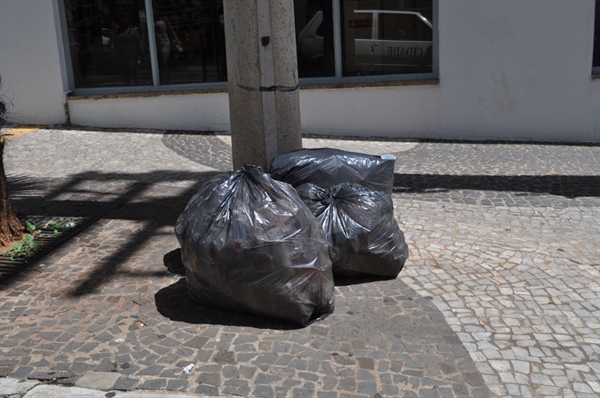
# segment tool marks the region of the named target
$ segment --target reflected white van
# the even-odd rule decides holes
[[[344,21],[343,37],[344,69],[349,74],[367,75],[372,74],[415,73],[431,73],[432,57],[432,23],[419,12],[409,11],[375,10],[355,10]],[[307,24],[298,36],[299,62],[306,64],[317,63],[323,56],[323,38],[322,29],[323,15],[320,10]]]

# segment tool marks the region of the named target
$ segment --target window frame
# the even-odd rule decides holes
[[[415,73],[363,76],[343,76],[343,69],[341,7],[340,0],[331,0],[333,15],[334,66],[334,76],[324,77],[308,77],[299,79],[300,87],[320,85],[334,86],[338,85],[346,87],[351,85],[422,80],[429,81],[438,79],[439,74],[438,45],[438,0],[432,0],[432,73]],[[58,0],[60,16],[60,27],[62,34],[67,79],[70,93],[83,96],[90,95],[102,95],[134,93],[165,92],[173,92],[223,90],[227,90],[227,82],[213,82],[159,85],[158,56],[155,40],[149,40],[148,45],[149,47],[153,85],[139,86],[122,86],[87,88],[76,88],[69,39],[65,0]],[[147,20],[148,37],[154,37],[153,11],[152,0],[144,0]]]
[[[594,25],[592,37],[592,76],[596,77],[600,76],[600,64],[596,66],[593,64],[595,56],[600,58],[600,54],[594,54],[595,46],[595,41],[596,31],[600,29],[600,0],[596,0],[594,4]],[[598,49],[600,52],[600,45]]]

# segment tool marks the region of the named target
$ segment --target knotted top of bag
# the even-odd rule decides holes
[[[395,157],[390,155],[378,156],[369,155],[329,148],[307,149],[295,151],[275,157],[270,168],[270,173],[274,178],[288,183],[295,187],[308,183],[315,184],[323,188],[328,188],[341,183],[354,183],[375,191],[391,194],[393,189]]]

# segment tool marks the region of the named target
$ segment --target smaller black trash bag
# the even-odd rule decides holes
[[[408,246],[393,214],[393,207],[385,194],[367,189],[357,184],[343,183],[325,190],[313,184],[304,184],[296,188],[298,193],[320,222],[327,239],[330,242],[334,276],[344,276],[370,275],[394,278],[399,274],[408,257]]]
[[[182,249],[182,258],[191,295],[198,303],[224,309],[281,319],[303,325],[319,315],[332,313],[334,303],[334,284],[328,246],[318,222],[291,186],[273,179],[258,167],[246,165],[243,170],[232,173],[226,180],[208,182],[190,201],[177,221],[175,231]]]
[[[341,183],[355,183],[372,190],[382,192],[391,195],[393,189],[395,157],[391,155],[375,156],[329,148],[304,149],[276,156],[272,162],[270,173],[274,179],[286,182],[296,187],[306,183],[312,183],[325,189]]]

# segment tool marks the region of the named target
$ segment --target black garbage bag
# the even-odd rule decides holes
[[[370,275],[394,278],[399,274],[408,257],[408,248],[403,234],[394,218],[392,205],[385,194],[367,189],[357,184],[347,183],[339,184],[327,189],[308,183],[297,187],[298,193],[320,222],[327,239],[331,245],[331,254],[334,275],[342,276]]]
[[[176,222],[175,231],[182,249],[182,259],[191,296],[200,304],[239,312],[272,317],[305,325],[312,319],[332,312],[334,305],[334,284],[328,246],[318,222],[292,186],[273,179],[258,167],[246,166],[241,170],[233,173],[225,180],[207,182],[190,201]]]
[[[295,187],[307,183],[311,183],[323,188],[328,188],[341,183],[355,183],[375,191],[379,191],[391,195],[393,189],[395,157],[391,155],[375,156],[328,148],[319,149],[304,149],[276,156],[272,162],[270,173],[274,178],[288,183]]]

